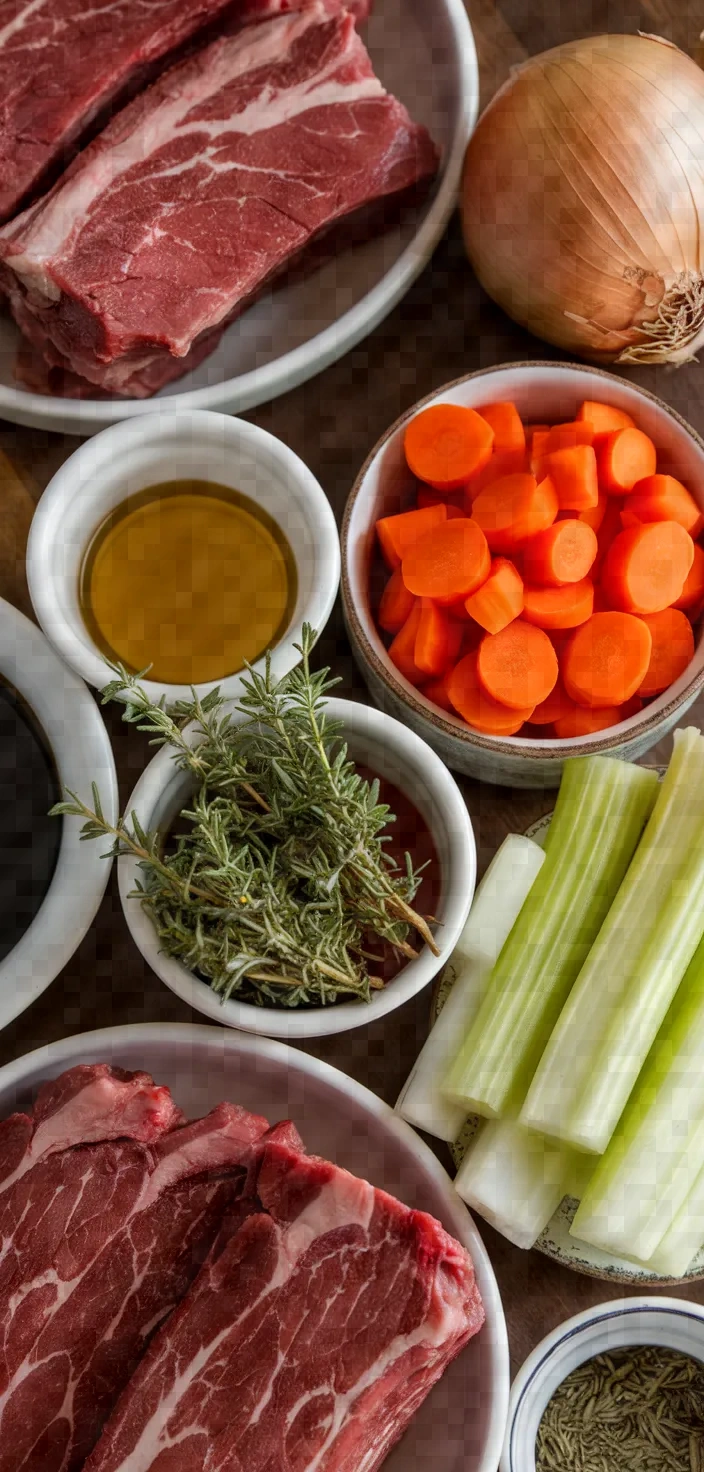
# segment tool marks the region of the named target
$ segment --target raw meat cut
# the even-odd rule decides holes
[[[39,1096],[35,1141],[49,1120],[66,1125],[68,1112],[80,1109],[85,1127],[53,1134],[68,1141],[69,1149],[57,1144],[0,1192],[0,1472],[72,1472],[81,1467],[157,1325],[183,1296],[221,1228],[223,1212],[237,1201],[246,1185],[249,1150],[267,1129],[267,1120],[223,1103],[204,1119],[157,1135],[153,1116],[145,1144],[138,1139],[110,1139],[111,1121],[117,1127],[116,1110],[106,1112],[106,1141],[87,1145],[70,1143],[81,1135],[96,1140],[98,1127],[90,1128],[89,1097],[113,1078],[112,1071],[70,1093],[77,1069]],[[147,1075],[136,1075],[122,1088],[140,1086],[146,1091]],[[134,1095],[127,1112],[130,1129],[134,1126]]]
[[[214,349],[225,326],[273,280],[327,236],[330,247],[382,228],[397,216],[401,203],[427,188],[437,168],[437,152],[426,130],[414,124],[403,106],[383,90],[349,13],[330,16],[321,0],[302,10],[226,33],[172,69],[125,108],[75,161],[50,193],[0,232],[1,279],[17,323],[50,369],[66,370],[110,393],[145,398],[192,367]]]
[[[482,1325],[484,1315],[470,1257],[433,1218],[405,1207],[391,1197],[333,1165],[278,1143],[261,1150],[257,1180],[258,1203],[234,1233],[218,1241],[189,1293],[153,1341],[86,1466],[86,1472],[298,1472],[375,1472],[451,1359]]]
[[[87,5],[79,0],[0,0],[0,221],[9,218],[28,194],[40,186],[50,169],[64,165],[96,119],[129,94],[129,90],[147,75],[150,64],[167,55],[230,4],[232,0],[103,0],[102,5]]]

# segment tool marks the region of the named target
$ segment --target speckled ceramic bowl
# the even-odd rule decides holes
[[[342,534],[342,587],[345,618],[355,657],[376,704],[423,736],[452,768],[493,783],[526,787],[557,787],[565,757],[597,753],[634,759],[644,754],[678,723],[704,684],[704,642],[700,631],[693,660],[679,680],[636,715],[604,732],[571,740],[494,737],[475,732],[460,718],[441,711],[407,681],[392,664],[374,621],[370,584],[375,549],[374,524],[379,517],[399,511],[412,503],[415,485],[403,456],[403,434],[408,421],[422,408],[440,401],[472,406],[512,399],[525,421],[546,422],[572,419],[583,399],[600,399],[630,413],[658,447],[660,466],[681,477],[704,509],[704,443],[681,417],[655,396],[610,373],[581,365],[535,362],[496,367],[478,372],[445,386],[410,409],[378,442],[361,471],[348,499]]]

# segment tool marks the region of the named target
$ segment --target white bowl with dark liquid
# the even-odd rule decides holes
[[[45,634],[67,663],[88,683],[100,689],[113,677],[104,655],[88,627],[81,608],[80,584],[85,557],[103,523],[129,498],[177,480],[197,480],[236,491],[275,522],[289,546],[296,569],[296,588],[286,627],[282,629],[272,651],[272,672],[279,679],[298,663],[297,645],[305,622],[321,633],[330,615],[338,589],[340,570],[339,540],[332,509],[318,481],[302,461],[286,445],[261,428],[222,414],[204,411],[158,412],[111,426],[81,446],[56,473],[40,499],[30,529],[27,554],[27,575],[33,606]],[[201,695],[218,686],[228,698],[237,698],[242,692],[242,670],[196,687]],[[142,683],[153,699],[175,700],[186,694],[187,686],[146,679]]]

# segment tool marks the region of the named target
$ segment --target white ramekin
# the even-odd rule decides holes
[[[547,1404],[563,1380],[582,1363],[602,1353],[639,1345],[658,1345],[704,1361],[704,1306],[689,1301],[659,1297],[635,1297],[607,1302],[586,1310],[562,1324],[539,1344],[525,1362],[515,1379],[511,1390],[508,1423],[499,1472],[535,1472],[535,1445],[538,1428]]]
[[[441,954],[434,956],[427,946],[383,991],[375,992],[371,1001],[295,1010],[256,1006],[232,999],[223,1002],[206,983],[197,978],[182,963],[161,953],[153,923],[137,898],[130,896],[140,875],[137,862],[125,856],[117,862],[120,894],[129,929],[144,958],[161,979],[189,1005],[221,1024],[290,1040],[340,1033],[367,1024],[396,1009],[424,988],[447,962],[463,928],[473,896],[476,877],[476,851],[472,827],[466,805],[452,776],[437,755],[413,732],[377,710],[355,702],[331,699],[326,703],[331,717],[340,721],[352,757],[398,787],[414,802],[433,835],[442,872],[436,939]],[[170,752],[164,749],[150,762],[127,804],[127,815],[135,814],[144,829],[168,826],[193,790],[188,775],[179,768]]]
[[[370,594],[370,574],[374,553],[376,520],[411,503],[415,484],[405,463],[403,437],[407,423],[420,409],[439,401],[475,407],[502,400],[514,401],[525,422],[553,422],[571,420],[584,399],[600,400],[628,412],[658,446],[661,467],[682,478],[704,510],[704,443],[678,414],[655,395],[611,373],[584,365],[555,362],[525,362],[481,370],[444,386],[408,410],[378,441],[360,472],[348,499],[342,533],[342,591],[346,625],[356,660],[375,701],[426,739],[452,768],[484,781],[523,787],[553,787],[559,784],[565,758],[598,753],[633,760],[644,754],[677,724],[704,685],[704,637],[699,627],[694,657],[684,674],[639,713],[600,733],[567,740],[490,736],[474,731],[459,717],[441,710],[409,683],[393,664],[375,623]]]
[[[194,477],[237,489],[263,507],[281,527],[292,548],[298,575],[297,599],[288,629],[273,651],[272,666],[276,678],[288,672],[300,658],[294,649],[305,621],[320,633],[327,622],[337,593],[340,567],[339,541],[332,509],[319,483],[301,460],[283,443],[257,426],[216,412],[171,410],[124,421],[101,432],[78,449],[56,473],[39,501],[31,526],[27,554],[27,575],[33,605],[43,630],[68,664],[90,684],[101,689],[112,674],[84,624],[79,603],[79,576],[85,552],[102,521],[129,495],[170,480]],[[177,699],[184,694],[184,686],[145,680],[144,686],[154,698]],[[241,692],[241,673],[197,687],[202,694],[217,685],[233,699]]]
[[[115,823],[118,807],[117,781],[111,746],[99,709],[83,683],[63,664],[37,627],[11,604],[0,599],[0,675],[23,697],[42,727],[53,755],[61,788],[74,791],[87,803],[92,803],[91,780],[99,786],[103,810],[109,822]],[[26,1009],[50,984],[81,943],[97,911],[109,878],[110,864],[101,857],[101,846],[80,841],[81,820],[64,816],[58,858],[50,886],[33,921],[0,965],[0,1029]]]

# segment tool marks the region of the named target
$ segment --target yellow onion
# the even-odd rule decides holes
[[[468,147],[462,190],[463,225],[468,253],[482,286],[509,315],[538,336],[589,359],[604,362],[683,362],[704,345],[704,73],[683,53],[658,37],[614,35],[588,38],[553,49],[519,67],[484,112]]]

